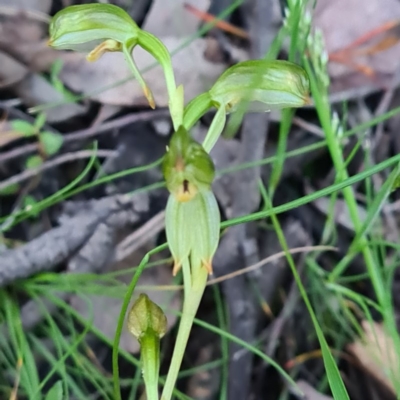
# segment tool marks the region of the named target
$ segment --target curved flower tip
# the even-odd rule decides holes
[[[203,267],[207,270],[208,274],[211,275],[213,274],[212,261],[213,260],[203,260],[202,263]]]
[[[143,87],[143,91],[145,96],[148,101],[149,105],[152,109],[155,109],[156,107],[155,101],[152,93],[149,87],[147,85]]]
[[[178,275],[177,274],[180,270],[182,266],[182,265],[181,261],[176,260],[175,262],[174,260],[174,263],[172,271],[172,275],[174,276]]]

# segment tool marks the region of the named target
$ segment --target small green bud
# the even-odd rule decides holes
[[[160,340],[165,334],[167,330],[167,320],[161,308],[151,301],[146,294],[140,294],[139,298],[133,304],[128,316],[128,328],[132,335],[136,337],[139,342],[140,346],[142,370],[148,399],[158,399],[158,382],[160,363]]]
[[[266,111],[274,108],[299,107],[309,103],[309,81],[306,72],[299,66],[290,62],[278,60],[273,61],[259,60],[251,60],[236,64],[225,71],[218,79],[209,92],[211,98],[213,102],[220,106],[224,106],[227,112],[233,112],[244,102],[251,103],[249,109],[253,111]]]
[[[159,338],[162,338],[165,334],[167,330],[167,320],[164,313],[160,307],[150,300],[146,294],[141,294],[132,306],[128,316],[128,328],[132,335],[136,337],[140,343],[145,335],[155,335]]]
[[[184,259],[190,256],[192,267],[205,267],[209,274],[212,274],[212,259],[218,246],[219,241],[220,223],[220,214],[218,205],[212,190],[204,190],[197,193],[190,201],[184,202],[179,201],[175,196],[170,195],[166,209],[166,233],[168,244],[174,260],[173,275],[176,275],[180,268]]]
[[[209,190],[215,175],[215,171],[213,163],[209,155],[200,144],[193,139],[185,128],[181,126],[173,135],[164,158],[162,167],[164,176],[168,190],[172,193],[179,202],[185,202],[191,200],[200,191]]]

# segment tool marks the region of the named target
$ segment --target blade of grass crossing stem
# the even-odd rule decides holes
[[[222,369],[221,376],[221,387],[219,396],[220,400],[227,400],[227,394],[228,372],[228,366],[227,362],[229,357],[228,343],[227,339],[223,336],[221,336],[221,354],[223,362],[221,368]],[[213,287],[214,297],[216,305],[217,316],[220,328],[225,331],[227,331],[228,327],[226,323],[224,303],[223,302],[219,287],[215,285]]]
[[[359,125],[354,128],[347,131],[343,133],[342,137],[337,139],[341,142],[361,131],[367,129],[387,120],[400,113],[400,106],[394,109]],[[269,157],[253,162],[244,163],[231,167],[223,169],[217,171],[218,176],[223,174],[235,172],[243,169],[256,167],[262,165],[266,165],[275,162],[277,155]],[[327,140],[322,140],[317,142],[285,153],[285,159],[297,156],[313,151],[320,149],[325,148],[327,144]]]
[[[329,275],[329,281],[334,282],[341,276],[359,249],[358,248],[359,238],[367,233],[377,218],[388,196],[390,195],[393,184],[400,172],[400,165],[398,165],[391,173],[368,208],[367,216],[362,226],[349,247],[349,254],[338,263]],[[371,245],[370,241],[368,245]]]
[[[354,242],[366,233],[368,232],[372,225],[376,220],[380,213],[380,212],[392,190],[393,185],[400,173],[400,164],[395,167],[386,180],[368,208],[368,213],[366,218],[360,230],[355,237]]]
[[[271,358],[254,346],[229,333],[229,332],[221,329],[204,321],[195,318],[194,323],[199,326],[209,330],[210,331],[224,337],[228,340],[239,345],[261,358],[265,362],[269,365],[276,369],[276,370],[281,376],[291,387],[296,394],[303,398],[304,394],[294,381],[280,365]],[[178,311],[172,310],[171,311],[179,315]]]
[[[96,159],[96,155],[95,151],[97,148],[97,142],[95,142],[93,154],[90,159],[88,163],[82,172],[70,183],[63,188],[58,191],[54,194],[39,202],[32,206],[29,212],[22,210],[16,213],[14,217],[18,219],[12,224],[14,225],[20,222],[24,219],[29,217],[29,216],[41,211],[45,208],[53,204],[58,199],[62,200],[62,196],[66,193],[71,190],[87,175],[94,164]],[[13,214],[5,217],[0,218],[0,223],[4,222],[8,218]]]
[[[292,120],[294,113],[292,109],[283,109],[282,112],[282,117],[280,125],[278,143],[275,162],[274,162],[270,180],[269,183],[269,191],[272,196],[276,189],[280,180],[282,172],[285,159],[285,155],[287,146],[287,141],[290,129],[292,124]]]
[[[324,197],[361,181],[372,175],[377,173],[399,162],[400,162],[400,153],[358,174],[325,188],[308,195],[295,200],[273,208],[269,210],[256,212],[242,217],[235,218],[225,221],[221,224],[221,228],[224,228],[246,222],[256,221],[267,217],[272,214],[279,214],[293,209],[313,201],[319,198]]]
[[[277,236],[282,248],[286,252],[286,257],[299,290],[307,308],[313,323],[321,348],[326,372],[331,390],[335,400],[345,400],[350,399],[347,392],[335,361],[329,349],[327,342],[317,319],[299,275],[296,268],[293,258],[290,253],[285,237],[277,217],[273,212],[271,218]],[[272,208],[269,195],[268,195],[264,186],[260,180],[260,190],[265,204],[265,208]]]
[[[139,386],[141,382],[141,370],[140,368],[136,368],[135,374],[133,380],[132,379],[131,389],[130,393],[128,397],[128,400],[135,400],[137,397],[137,393]]]

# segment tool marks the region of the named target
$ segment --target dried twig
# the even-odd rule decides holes
[[[47,170],[55,167],[59,165],[81,159],[89,158],[95,155],[98,157],[108,157],[116,155],[118,153],[116,151],[108,150],[98,150],[96,151],[86,150],[76,152],[63,154],[56,158],[47,161],[35,168],[27,169],[20,173],[0,182],[0,191],[12,185],[17,184],[34,177],[39,174]]]
[[[110,131],[114,129],[118,129],[130,124],[141,121],[150,121],[155,118],[166,117],[168,116],[168,109],[159,109],[152,111],[144,111],[124,116],[102,124],[93,126],[86,129],[76,131],[72,133],[64,135],[64,144],[74,141],[81,140],[85,140]],[[35,152],[37,149],[37,144],[28,144],[11,150],[0,155],[0,163]]]
[[[36,273],[50,270],[66,260],[70,257],[78,252],[94,234],[101,223],[106,222],[112,214],[126,210],[132,210],[136,212],[135,207],[135,203],[130,195],[119,195],[91,201],[89,208],[85,208],[71,217],[63,217],[59,226],[43,234],[30,242],[15,249],[11,249],[2,253],[0,259],[0,287],[11,283],[18,279],[26,278]]]

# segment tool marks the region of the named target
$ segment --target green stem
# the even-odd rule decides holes
[[[161,40],[147,31],[141,30],[139,37],[139,45],[153,56],[163,68],[165,79],[169,100],[169,105],[170,113],[174,128],[176,130],[182,125],[183,119],[183,107],[184,99],[183,88],[182,84],[178,89],[176,86],[174,71],[172,65],[171,55],[166,47]]]
[[[282,112],[282,119],[280,125],[278,144],[277,149],[275,162],[274,162],[270,180],[269,183],[269,192],[272,197],[278,185],[281,178],[284,164],[285,160],[285,156],[288,139],[288,135],[290,131],[292,125],[292,121],[294,113],[292,109],[283,109]]]
[[[203,147],[206,152],[210,152],[221,134],[225,126],[226,120],[226,113],[224,107],[220,106],[216,113],[207,133],[205,140],[204,138]]]
[[[155,36],[147,31],[141,30],[139,36],[139,45],[152,55],[158,62],[162,66],[164,73],[167,90],[170,100],[175,96],[176,86],[173,68],[170,54],[168,50],[161,40],[160,40]]]
[[[154,109],[155,107],[155,102],[152,93],[150,89],[147,85],[135,63],[132,57],[132,54],[133,46],[129,48],[123,45],[122,49],[125,59],[132,73],[142,88],[143,91],[145,96],[149,103],[150,107]]]
[[[209,109],[213,107],[212,100],[208,92],[206,92],[199,95],[190,101],[187,105],[184,110],[183,123],[184,127],[189,131],[194,125]]]
[[[205,268],[201,266],[193,278],[189,293],[185,293],[185,297],[184,301],[182,314],[177,337],[171,362],[162,395],[160,400],[170,400],[174,389],[185,351],[195,316],[202,298],[206,285],[208,274]],[[184,261],[188,263],[188,260]]]
[[[145,384],[146,390],[147,400],[158,400],[158,382],[160,362],[160,341],[155,334],[146,334],[140,339],[141,355],[143,377]]]

